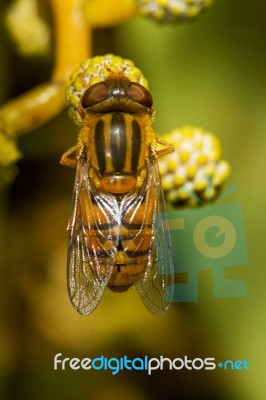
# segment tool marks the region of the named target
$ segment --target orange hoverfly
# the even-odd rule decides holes
[[[155,315],[163,313],[169,306],[173,284],[173,267],[169,237],[169,233],[165,228],[162,213],[164,209],[164,199],[161,187],[157,161],[158,157],[173,151],[172,146],[155,137],[151,124],[153,112],[152,98],[148,90],[141,85],[126,78],[123,71],[118,73],[110,72],[110,76],[103,81],[95,84],[86,89],[81,99],[79,112],[83,120],[83,126],[80,132],[77,145],[70,149],[62,156],[61,164],[68,166],[76,166],[76,173],[72,205],[72,212],[68,226],[68,293],[74,307],[81,315],[88,315],[96,308],[106,287],[116,292],[126,291],[130,286],[135,285],[145,306]],[[166,301],[165,291],[167,287],[168,296]]]

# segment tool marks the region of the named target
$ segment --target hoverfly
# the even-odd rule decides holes
[[[90,314],[97,306],[106,287],[116,292],[126,291],[130,286],[135,285],[145,306],[154,314],[158,315],[165,311],[169,304],[173,282],[173,268],[169,237],[169,233],[165,230],[161,213],[164,207],[164,202],[157,162],[158,157],[173,151],[170,145],[155,137],[151,124],[153,112],[152,98],[148,90],[136,82],[132,82],[124,75],[124,71],[117,73],[107,70],[111,73],[104,81],[96,83],[85,90],[81,98],[79,112],[83,120],[83,126],[80,132],[77,145],[70,149],[62,156],[61,163],[67,166],[76,166],[76,173],[72,205],[72,212],[68,227],[68,286],[69,296],[75,309],[82,315]],[[167,287],[168,293],[167,301],[164,292]]]

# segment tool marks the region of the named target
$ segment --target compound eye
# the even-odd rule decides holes
[[[86,90],[82,97],[81,102],[82,108],[85,109],[89,107],[93,106],[108,98],[109,96],[109,90],[105,82],[100,82],[93,85]]]
[[[137,83],[133,82],[131,82],[128,89],[127,93],[130,99],[148,108],[151,108],[153,103],[152,98],[148,90],[141,85]]]

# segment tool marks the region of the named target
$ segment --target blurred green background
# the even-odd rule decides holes
[[[19,163],[19,173],[12,187],[1,193],[1,263],[0,398],[6,400],[17,399],[26,400],[55,398],[66,399],[159,399],[163,397],[168,399],[261,400],[265,398],[266,277],[265,260],[265,233],[266,65],[266,3],[261,0],[214,0],[212,7],[192,23],[163,27],[140,17],[113,29],[95,31],[94,39],[94,55],[110,52],[132,59],[148,78],[156,109],[155,128],[159,134],[186,124],[200,126],[217,134],[224,148],[224,157],[232,164],[232,176],[227,186],[235,182],[239,185],[239,190],[226,199],[225,203],[240,203],[243,209],[249,260],[248,265],[226,270],[225,275],[246,281],[249,295],[245,298],[216,299],[212,295],[212,271],[200,272],[199,283],[200,299],[198,303],[173,304],[164,316],[154,318],[145,308],[133,289],[125,294],[106,293],[97,310],[87,318],[82,317],[71,308],[66,289],[66,226],[69,213],[75,171],[60,166],[59,161],[62,153],[75,144],[77,131],[65,112],[39,129],[20,138],[18,144],[24,156]],[[132,358],[147,355],[151,357],[215,357],[217,361],[245,359],[250,363],[250,371],[225,371],[218,368],[213,371],[159,371],[149,376],[144,372],[123,371],[113,377],[110,371],[53,371],[53,356],[60,352],[66,357],[128,356]],[[26,61],[18,56],[5,33],[2,20],[0,55],[1,103],[48,79],[53,63],[52,55],[45,60]],[[2,1],[2,11],[8,2]]]

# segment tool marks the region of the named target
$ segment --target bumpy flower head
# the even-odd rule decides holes
[[[167,22],[185,19],[195,18],[203,9],[207,7],[211,4],[212,0],[136,0],[136,1],[140,8],[140,11],[143,15],[148,16],[160,22]]]
[[[43,55],[47,54],[50,48],[51,40],[51,33],[48,24],[43,20],[39,14],[38,4],[37,0],[15,0],[8,10],[6,17],[6,24],[9,32],[16,44],[20,53],[27,56],[39,55]]]
[[[69,113],[71,118],[79,125],[82,123],[82,119],[79,113],[80,101],[82,96],[87,88],[88,88],[96,83],[104,81],[111,74],[110,70],[115,73],[123,71],[123,73],[130,81],[139,83],[146,88],[148,88],[148,84],[146,80],[139,69],[135,67],[132,61],[120,58],[120,57],[109,54],[102,56],[97,56],[93,58],[85,60],[75,72],[70,76],[70,82],[71,82],[66,91],[66,100],[70,106]]]
[[[166,201],[174,205],[183,204],[195,205],[209,200],[213,200],[217,195],[221,186],[230,174],[230,166],[228,162],[221,159],[222,151],[220,143],[216,136],[199,128],[187,126],[176,129],[162,137],[176,148],[173,153],[163,158],[159,162],[159,167],[162,179],[162,187],[165,193]]]

